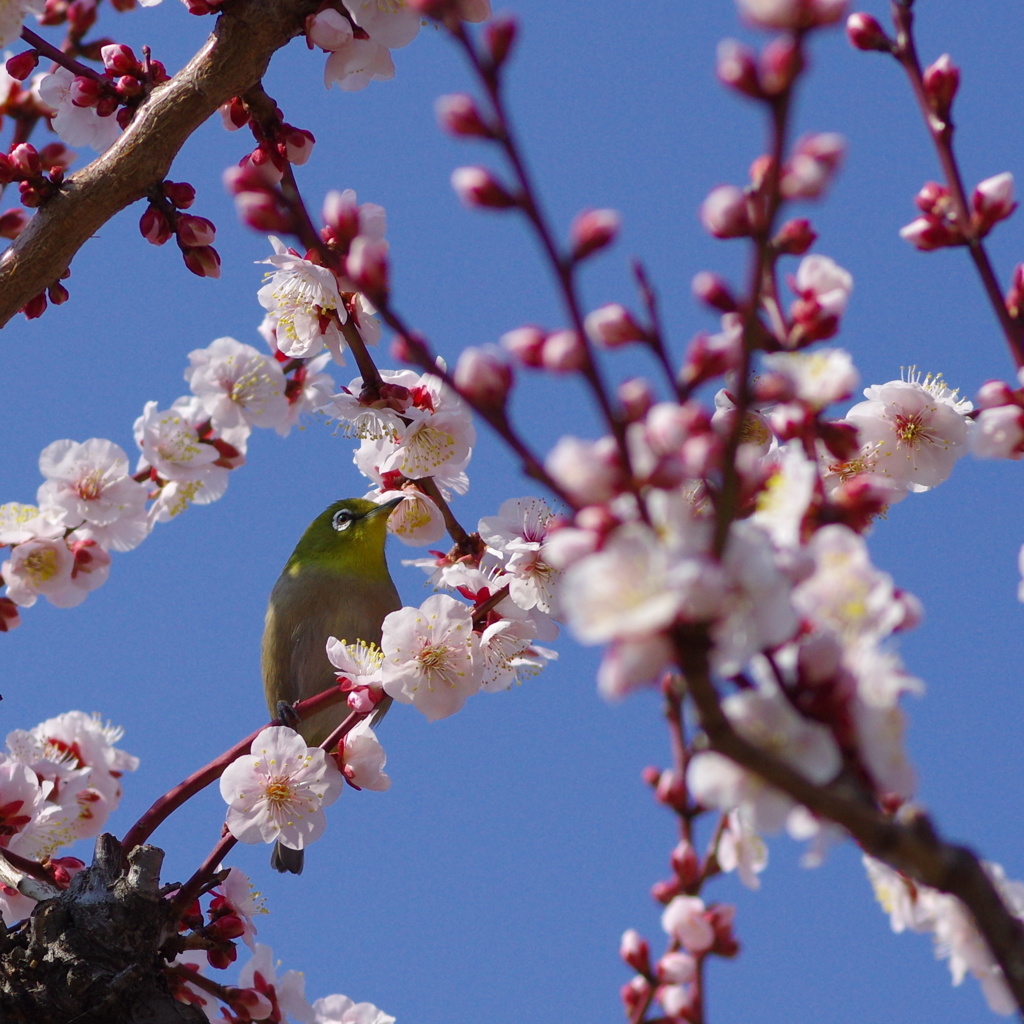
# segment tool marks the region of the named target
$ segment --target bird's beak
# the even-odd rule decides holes
[[[382,513],[386,513],[385,518],[390,515],[391,511],[404,501],[406,500],[404,495],[403,495],[377,505],[375,508],[366,513],[366,517],[375,516]]]

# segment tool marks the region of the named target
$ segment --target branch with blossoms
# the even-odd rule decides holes
[[[477,74],[488,106],[462,95],[441,101],[439,115],[452,134],[490,142],[506,156],[515,188],[481,166],[455,172],[452,183],[469,206],[520,213],[536,232],[567,308],[568,329],[511,333],[504,344],[520,364],[580,375],[610,433],[595,444],[563,440],[542,466],[507,419],[511,372],[494,351],[465,354],[450,381],[520,456],[525,473],[550,480],[576,515],[547,536],[542,556],[561,575],[558,604],[579,640],[609,644],[598,681],[608,695],[620,695],[676,667],[681,673],[668,687],[670,727],[680,728],[686,699],[700,728],[690,743],[681,742],[665,800],[681,815],[683,847],[673,859],[676,877],[659,889],[670,947],[654,969],[646,944],[631,932],[622,955],[640,974],[622,993],[630,1020],[644,1021],[656,1000],[670,1019],[704,1020],[702,969],[706,956],[736,953],[731,911],[697,898],[704,884],[729,863],[754,879],[762,832],[786,828],[823,846],[839,824],[875,859],[866,863],[881,894],[882,860],[893,868],[886,893],[908,880],[915,926],[934,932],[957,982],[968,971],[978,977],[991,1007],[1001,1013],[1024,1004],[1024,890],[966,849],[946,843],[911,799],[914,778],[900,747],[899,695],[920,688],[881,642],[918,619],[915,603],[870,565],[861,535],[886,506],[944,481],[973,436],[978,454],[1018,454],[1019,433],[1006,442],[998,427],[1021,414],[1016,394],[992,384],[981,401],[1006,410],[998,425],[936,378],[915,374],[875,389],[840,422],[825,419],[826,407],[849,396],[857,380],[849,356],[840,350],[803,354],[807,346],[837,333],[853,280],[827,257],[807,253],[816,237],[804,219],[775,224],[786,202],[821,197],[842,157],[840,138],[822,134],[789,144],[788,114],[810,32],[840,19],[841,3],[740,4],[751,22],[783,32],[759,54],[737,43],[723,44],[718,61],[722,83],[763,104],[773,131],[767,155],[755,161],[749,186],[714,189],[701,211],[704,225],[715,237],[752,240],[747,294],[739,297],[716,275],[700,274],[694,291],[724,317],[721,335],[697,338],[673,382],[681,403],[610,401],[587,342],[640,342],[654,335],[625,311],[595,311],[583,331],[573,283],[580,238],[564,255],[555,248],[501,100],[501,69],[514,35],[507,23],[490,26],[480,51],[441,0],[417,5],[446,24]],[[1015,208],[999,178],[974,193],[972,231],[961,233],[988,288],[991,272],[979,239]],[[427,347],[390,308],[382,316],[404,340],[403,352],[426,369],[435,360]],[[798,298],[787,313],[780,299],[777,264],[788,255],[805,256],[792,283]],[[721,815],[704,862],[693,852],[693,821],[717,808]],[[696,388],[725,377],[711,414],[700,409]],[[902,16],[901,57],[914,74],[907,5],[897,5]],[[926,74],[932,94],[945,87],[939,70]],[[948,134],[938,133],[943,154],[950,155]]]

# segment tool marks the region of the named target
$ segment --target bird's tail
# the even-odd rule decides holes
[[[304,866],[304,851],[290,848],[277,841],[271,854],[271,865],[277,872],[286,873],[301,874]]]

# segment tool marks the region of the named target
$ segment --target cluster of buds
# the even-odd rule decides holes
[[[220,257],[211,244],[215,240],[216,229],[213,223],[205,218],[179,212],[191,207],[195,199],[195,190],[190,184],[165,181],[150,190],[150,203],[140,219],[140,231],[145,239],[155,245],[163,245],[173,234],[181,251],[186,267],[197,276],[218,278],[220,274]]]
[[[0,187],[17,180],[22,206],[29,208],[38,208],[59,191],[69,162],[69,151],[60,143],[52,144],[39,151],[29,143],[21,143],[14,146],[9,154],[0,153]],[[12,209],[3,215],[6,222],[4,237],[16,237],[28,222],[23,212],[18,216],[18,211]]]
[[[1014,198],[1014,183],[1012,174],[1005,172],[984,180],[976,186],[971,196],[967,223],[961,218],[956,200],[948,187],[935,182],[926,182],[915,196],[915,203],[923,214],[900,230],[900,236],[923,252],[965,244],[970,240],[977,240],[987,235],[996,223],[1009,217],[1018,206]]]

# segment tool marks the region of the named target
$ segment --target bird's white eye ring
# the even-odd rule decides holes
[[[332,517],[332,527],[339,532],[347,529],[353,520],[358,518],[355,513],[347,509],[341,509]]]

